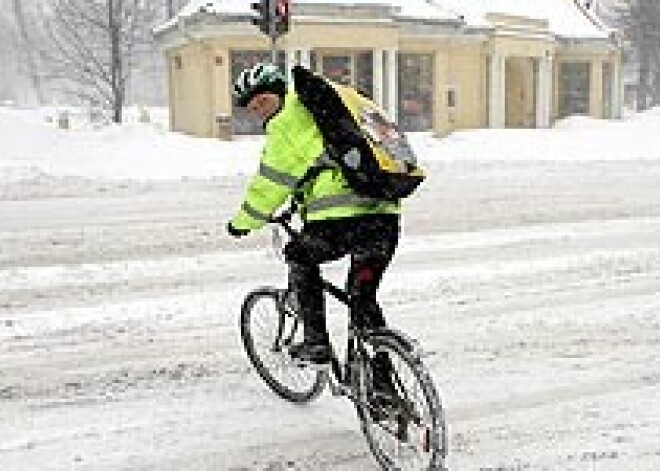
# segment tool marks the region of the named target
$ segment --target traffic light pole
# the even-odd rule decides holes
[[[276,66],[277,63],[277,34],[275,18],[276,18],[276,0],[271,0],[268,5],[269,9],[269,34],[271,41],[271,63]]]
[[[274,37],[271,37],[271,63],[275,65],[277,64],[277,50],[276,37],[272,36]]]

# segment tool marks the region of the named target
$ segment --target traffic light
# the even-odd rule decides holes
[[[276,2],[274,11],[275,15],[275,30],[277,35],[280,36],[285,34],[289,31],[291,14],[290,8],[291,4],[290,0],[272,0]]]
[[[271,16],[270,12],[271,4],[271,0],[261,0],[258,2],[251,3],[251,9],[257,13],[257,17],[252,18],[252,23],[259,27],[260,31],[264,34],[269,35],[271,34],[270,27]]]

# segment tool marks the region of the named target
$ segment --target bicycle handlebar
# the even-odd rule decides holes
[[[288,207],[278,214],[273,216],[269,217],[268,222],[280,225],[287,233],[287,234],[293,238],[300,237],[300,233],[293,228],[290,223],[294,215],[298,209],[298,204],[296,200],[292,199]]]

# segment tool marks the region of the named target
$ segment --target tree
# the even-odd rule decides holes
[[[15,33],[13,20],[11,21],[4,8],[0,8],[0,59],[2,66],[0,69],[0,102],[12,100],[16,98],[14,70],[16,62],[15,55],[16,48],[14,46]]]
[[[25,13],[23,7],[23,2],[20,0],[14,0],[12,2],[15,21],[20,38],[20,48],[22,52],[22,61],[26,67],[26,73],[30,81],[36,103],[40,105],[43,104],[44,100],[40,74],[35,55],[34,43],[30,34],[30,27]]]
[[[637,103],[637,109],[641,111],[653,106],[660,105],[660,2],[656,0],[621,0],[615,8],[619,23],[625,34],[627,43],[630,49],[630,57],[638,66]]]
[[[125,103],[128,80],[139,56],[139,51],[152,46],[151,28],[162,16],[162,2],[143,0],[53,0],[52,7],[45,12],[47,44],[40,50],[48,66],[49,78],[58,82],[64,92],[82,102],[99,106],[111,112],[113,122],[118,123],[122,122],[122,110]]]

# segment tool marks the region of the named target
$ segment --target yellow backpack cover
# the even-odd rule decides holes
[[[349,184],[356,193],[371,197],[395,201],[408,196],[421,184],[425,177],[423,170],[418,166],[416,157],[405,136],[375,103],[351,87],[339,85],[313,73],[301,66],[293,67],[294,87],[302,103],[311,113],[324,138],[327,153],[331,161],[340,167]]]

